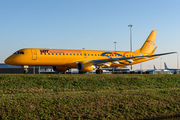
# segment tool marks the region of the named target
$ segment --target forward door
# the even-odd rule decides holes
[[[32,55],[32,60],[36,60],[37,58],[37,54],[36,49],[31,49]]]

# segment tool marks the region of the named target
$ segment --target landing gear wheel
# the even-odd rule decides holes
[[[103,72],[103,70],[99,69],[97,69],[96,72],[96,74],[102,74]]]
[[[99,72],[99,74],[102,74],[103,72],[104,71],[100,69]]]
[[[24,74],[27,74],[28,73],[28,69],[26,67],[24,70]]]

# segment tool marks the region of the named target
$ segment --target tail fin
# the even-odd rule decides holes
[[[168,70],[168,68],[165,62],[164,63],[165,70]]]
[[[140,54],[146,55],[152,52],[154,49],[155,44],[156,36],[157,31],[156,30],[152,30],[152,32],[150,34],[141,48],[135,51],[136,52],[138,52]]]
[[[154,70],[157,70],[155,66],[154,64]]]

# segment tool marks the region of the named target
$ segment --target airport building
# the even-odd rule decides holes
[[[177,72],[177,71],[164,71],[150,70],[142,71],[144,70],[139,70],[131,71],[126,67],[120,68],[106,67],[101,69],[103,69],[103,74],[177,74]],[[28,74],[61,74],[61,72],[58,72],[54,71],[52,66],[30,66],[28,69]],[[7,65],[9,64],[0,63],[0,74],[24,74],[24,68],[20,67],[22,66]],[[66,74],[77,74],[79,73],[77,69],[71,69],[67,71],[66,70]],[[88,74],[96,74],[95,70],[91,71],[93,72],[88,72]],[[178,71],[178,73],[180,73],[180,71]]]
[[[0,63],[0,74],[24,74],[24,68],[21,67],[23,66],[17,66],[5,64],[4,63]],[[52,72],[52,67],[50,66],[40,66],[42,67],[36,66],[30,66],[28,69],[28,74],[40,74],[42,71],[42,73],[45,72]]]

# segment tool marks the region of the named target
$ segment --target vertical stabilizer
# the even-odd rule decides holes
[[[157,70],[155,66],[154,64],[154,70]]]
[[[157,31],[156,30],[152,30],[152,31],[146,40],[142,47],[141,47],[139,52],[142,54],[148,54],[152,52],[154,48],[155,44],[156,36]]]
[[[168,70],[168,68],[165,62],[164,63],[165,70]]]

